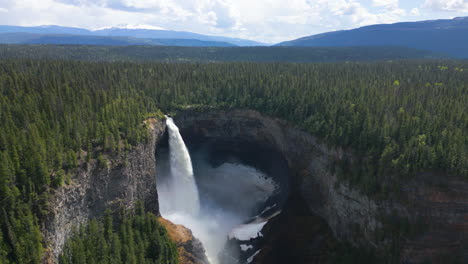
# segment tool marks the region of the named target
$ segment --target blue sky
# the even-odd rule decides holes
[[[190,31],[205,34],[245,38],[269,43],[273,43],[328,31],[353,28],[378,23],[388,23],[468,16],[468,0],[0,0],[0,24],[28,26],[49,25],[69,26],[96,29],[117,26],[124,26],[132,28],[162,28],[171,30]]]

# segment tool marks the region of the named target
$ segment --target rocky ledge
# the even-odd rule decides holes
[[[161,217],[160,216],[159,221],[166,229],[171,239],[176,245],[178,249],[179,257],[179,264],[209,264],[203,246],[199,240],[193,236],[192,232],[187,228],[181,225],[177,225]]]

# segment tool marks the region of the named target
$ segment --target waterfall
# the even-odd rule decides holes
[[[168,185],[168,189],[171,193],[169,203],[171,211],[183,212],[195,216],[198,214],[200,207],[198,190],[195,182],[194,177],[191,159],[187,148],[179,131],[172,118],[168,117],[166,122],[168,129],[169,135],[170,169],[171,177]]]
[[[218,256],[223,249],[230,233],[236,227],[244,227],[245,222],[251,219],[253,209],[262,204],[275,192],[276,184],[262,172],[242,164],[224,163],[216,167],[207,162],[205,154],[195,152],[193,158],[196,170],[196,183],[191,157],[177,126],[171,118],[167,117],[167,123],[169,148],[160,149],[164,154],[158,157],[157,189],[161,216],[174,223],[182,225],[190,229],[195,237],[201,241],[205,250],[209,263],[216,264],[220,262]],[[244,229],[235,233],[246,233]],[[203,195],[199,198],[199,191]]]

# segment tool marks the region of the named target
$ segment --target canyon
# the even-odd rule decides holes
[[[263,237],[250,241],[253,246],[245,251],[239,249],[239,262],[264,263],[273,264],[288,261],[296,263],[311,263],[326,262],[340,243],[344,243],[374,251],[379,255],[393,255],[392,263],[421,263],[425,261],[445,264],[448,258],[467,260],[468,230],[468,184],[461,178],[436,172],[428,172],[403,182],[399,194],[391,194],[385,199],[370,197],[346,182],[340,180],[334,168],[343,158],[352,162],[356,157],[351,150],[329,146],[317,138],[281,120],[265,116],[253,110],[189,109],[177,113],[172,117],[187,145],[195,146],[201,142],[210,142],[212,149],[212,163],[228,149],[248,158],[243,162],[263,170],[282,186],[282,195],[277,196],[271,204],[277,203],[282,209],[280,215],[269,215],[270,219],[261,230]],[[84,224],[91,218],[102,216],[105,208],[131,207],[138,200],[144,201],[147,209],[159,215],[160,211],[157,187],[158,146],[165,145],[166,122],[160,120],[146,120],[150,135],[148,142],[137,146],[127,153],[108,157],[108,166],[100,166],[95,162],[81,165],[71,184],[56,189],[49,203],[51,210],[43,228],[50,262],[54,262],[74,227]],[[200,259],[193,263],[205,263],[199,242],[193,239],[185,247]],[[421,230],[411,234],[399,232],[402,226],[419,226]],[[225,246],[239,247],[240,241],[230,240]]]

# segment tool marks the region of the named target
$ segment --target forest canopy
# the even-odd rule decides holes
[[[451,58],[448,55],[405,47],[392,46],[354,47],[282,47],[278,46],[264,47],[185,47],[163,46],[97,46],[75,45],[0,45],[0,59],[43,59],[66,60],[95,61],[128,61],[151,62],[157,61],[170,62],[296,62],[300,63],[313,62],[364,61],[379,61],[409,59],[434,59]]]
[[[387,183],[396,178],[400,183],[424,172],[436,172],[442,177],[457,175],[468,179],[468,136],[467,96],[468,92],[468,61],[412,61],[298,64],[286,63],[217,63],[109,62],[92,62],[52,60],[8,59],[0,61],[0,228],[0,263],[39,263],[44,251],[40,226],[48,210],[48,196],[53,189],[67,183],[77,166],[98,158],[102,152],[125,152],[148,138],[143,122],[149,115],[158,116],[183,106],[202,106],[255,109],[267,115],[281,118],[313,135],[329,145],[350,149],[358,159],[356,165],[338,164],[343,170],[341,178],[359,187],[362,191],[372,195],[393,190]],[[85,156],[80,153],[91,153]]]
[[[81,226],[66,243],[62,253],[59,258],[59,264],[89,264],[93,263],[108,264],[177,264],[178,255],[176,246],[169,238],[166,230],[159,222],[157,218],[154,214],[145,212],[143,205],[140,201],[135,207],[134,212],[124,211],[118,213],[107,210],[103,218],[98,220],[92,219],[87,226]]]

